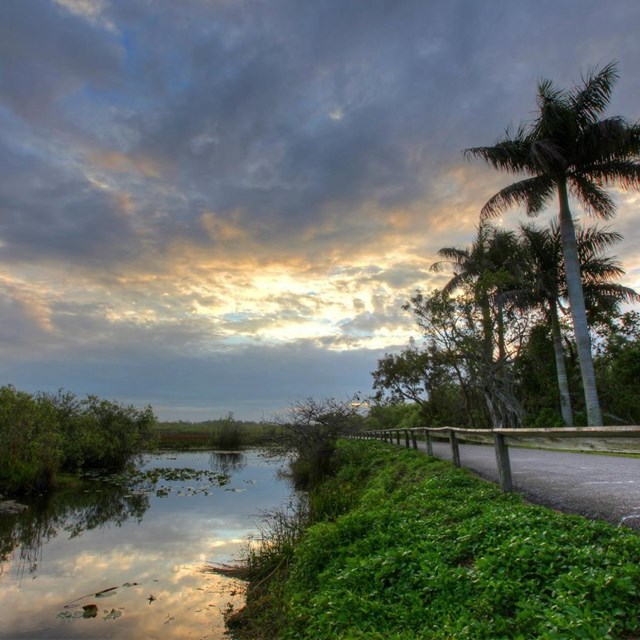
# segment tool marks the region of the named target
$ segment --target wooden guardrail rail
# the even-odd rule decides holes
[[[512,491],[512,480],[508,446],[525,446],[543,449],[575,451],[594,451],[608,453],[633,453],[640,454],[640,426],[623,426],[618,427],[547,428],[537,429],[530,428],[516,429],[467,429],[454,427],[391,429],[360,432],[353,437],[364,439],[377,439],[399,444],[403,435],[405,447],[418,448],[417,438],[419,434],[423,434],[426,444],[427,454],[433,456],[432,440],[444,440],[450,443],[454,466],[461,466],[459,447],[459,443],[485,444],[494,446],[500,486],[504,492]]]

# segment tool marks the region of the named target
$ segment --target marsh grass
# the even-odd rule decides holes
[[[159,447],[163,449],[183,450],[196,449],[212,449],[232,451],[253,447],[268,447],[274,439],[274,435],[279,431],[279,427],[269,423],[259,423],[236,420],[230,415],[224,418],[194,423],[190,422],[163,422],[157,423],[154,430],[158,439]]]

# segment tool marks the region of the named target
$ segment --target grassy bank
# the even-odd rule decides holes
[[[495,486],[472,477],[469,473],[412,451],[359,441],[339,443],[336,474],[312,492],[305,531],[296,537],[298,522],[289,527],[279,519],[269,546],[249,560],[254,579],[249,589],[247,610],[230,620],[237,638],[283,638],[291,640],[411,640],[420,638],[460,640],[606,638],[630,640],[640,637],[640,536],[631,531],[526,504],[518,495],[502,495]]]

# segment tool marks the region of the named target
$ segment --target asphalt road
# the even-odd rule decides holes
[[[594,519],[600,519],[640,530],[640,458],[548,451],[509,447],[512,475],[514,490],[520,492],[531,502],[547,506],[564,512],[578,514]],[[489,446],[459,444],[461,465],[484,478],[497,482],[498,478],[494,449]],[[433,441],[434,456],[448,460],[452,459],[449,443]],[[419,448],[425,450],[425,443],[419,442]]]

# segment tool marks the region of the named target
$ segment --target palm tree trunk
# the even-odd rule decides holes
[[[551,319],[551,328],[554,350],[557,377],[560,399],[561,413],[565,426],[569,427],[573,427],[573,417],[566,369],[558,313],[557,303],[554,300],[550,301]]]
[[[490,305],[488,295],[486,291],[482,291],[479,297],[480,307],[481,307],[483,331],[483,357],[485,361],[484,366],[489,367],[493,362],[493,325],[491,315]]]
[[[506,357],[505,334],[504,314],[503,309],[503,294],[498,291],[497,298],[497,328],[498,350],[498,360],[501,364],[505,361]]]
[[[591,343],[580,274],[580,269],[575,230],[569,206],[566,181],[564,178],[557,180],[560,210],[559,217],[569,301],[577,347],[582,380],[584,391],[588,426],[602,426],[602,419],[595,379],[595,375],[591,352]]]

